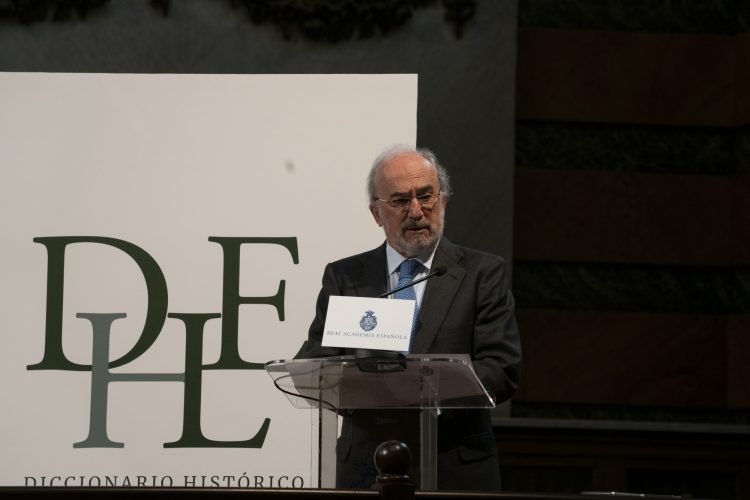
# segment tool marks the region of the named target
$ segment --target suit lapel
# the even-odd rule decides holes
[[[364,259],[362,259],[357,273],[352,279],[352,285],[355,291],[355,295],[362,297],[376,297],[386,292],[387,288],[387,262],[385,248],[385,243],[379,247],[369,252]]]
[[[434,258],[432,269],[442,265],[446,267],[446,274],[434,277],[427,282],[417,323],[416,334],[411,351],[415,353],[427,353],[448,313],[450,306],[465,276],[465,271],[459,263],[463,256],[462,252],[444,237],[439,245]]]

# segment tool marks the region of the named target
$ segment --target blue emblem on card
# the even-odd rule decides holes
[[[370,331],[374,329],[377,325],[377,319],[374,315],[374,311],[370,310],[365,312],[365,316],[362,317],[359,324],[362,329],[366,331]]]

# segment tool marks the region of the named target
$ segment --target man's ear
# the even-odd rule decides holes
[[[381,228],[383,225],[379,209],[374,202],[369,205],[370,211],[379,227],[380,226]]]

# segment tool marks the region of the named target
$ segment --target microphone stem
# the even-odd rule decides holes
[[[384,293],[378,296],[377,298],[384,298],[390,295],[409,287],[413,286],[422,282],[438,274],[438,270],[435,270],[423,277],[408,283],[395,288]]]

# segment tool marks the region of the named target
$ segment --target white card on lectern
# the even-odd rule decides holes
[[[333,347],[372,349],[405,352],[409,350],[414,311],[417,302],[411,300],[340,296],[330,296],[322,342],[322,346]]]

